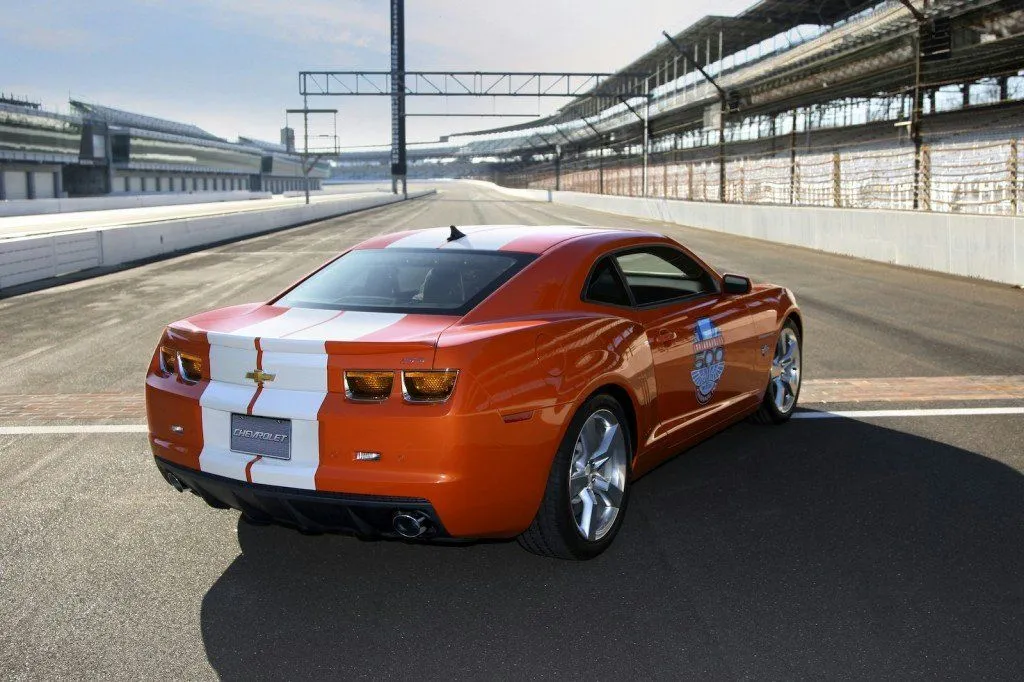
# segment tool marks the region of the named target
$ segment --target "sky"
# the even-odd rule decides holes
[[[240,135],[277,142],[288,108],[302,108],[297,72],[316,69],[389,70],[389,0],[52,0],[0,1],[0,92],[41,102],[49,110],[67,111],[69,97],[192,124],[231,140]],[[707,14],[736,14],[754,0],[515,0],[406,0],[406,70],[588,71],[612,72],[622,68],[660,42],[661,31],[677,32]],[[340,146],[387,144],[390,140],[389,98],[311,98],[309,107],[338,108],[337,128]],[[565,101],[527,99],[409,98],[409,113],[550,113]],[[408,119],[408,141],[435,141],[440,135],[525,122],[530,118],[460,118],[418,117]],[[328,134],[335,124],[331,117],[312,117],[310,135]],[[301,137],[301,118],[293,115],[287,119]]]

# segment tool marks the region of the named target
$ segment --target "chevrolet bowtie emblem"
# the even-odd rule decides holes
[[[256,382],[258,384],[262,384],[266,382],[271,382],[275,379],[276,375],[262,371],[257,369],[253,371],[246,373],[245,377]]]

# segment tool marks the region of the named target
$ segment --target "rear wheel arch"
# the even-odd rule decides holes
[[[780,328],[785,325],[788,321],[792,320],[796,327],[798,335],[802,342],[804,335],[802,317],[798,310],[792,310],[783,318]]]
[[[596,395],[603,394],[611,397],[619,404],[625,414],[630,434],[631,455],[635,459],[638,449],[639,430],[638,426],[636,405],[630,392],[620,384],[608,382],[596,388],[577,403],[581,407]]]

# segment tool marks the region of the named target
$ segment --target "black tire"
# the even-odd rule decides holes
[[[609,395],[601,393],[590,397],[576,413],[554,457],[545,492],[537,513],[529,528],[517,538],[521,546],[531,552],[542,556],[572,560],[586,560],[597,556],[609,547],[620,529],[628,506],[630,490],[629,479],[634,448],[630,424],[619,402]],[[621,503],[613,525],[602,538],[593,541],[585,539],[577,529],[571,510],[569,495],[569,476],[570,464],[581,429],[591,415],[600,410],[607,410],[613,413],[622,427],[626,445],[626,476]]]
[[[786,411],[782,411],[776,404],[773,398],[772,385],[772,380],[769,375],[764,397],[757,411],[750,417],[753,422],[761,424],[782,424],[790,419],[797,406],[802,385],[802,374],[801,380],[797,385],[792,406]],[[799,328],[791,317],[784,323],[779,332],[780,338],[785,330],[789,330],[795,335],[798,349],[802,362],[802,339]],[[776,349],[778,344],[777,340]]]

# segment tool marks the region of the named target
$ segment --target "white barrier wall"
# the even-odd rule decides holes
[[[572,192],[547,192],[543,190],[517,190],[486,183],[503,193],[529,199],[544,200],[616,214],[643,218],[804,247],[871,260],[1024,286],[1024,217],[985,216],[965,214],[718,203],[624,197]]]
[[[271,210],[190,218],[35,237],[0,240],[0,289],[93,268],[114,266],[134,261],[156,257],[219,242],[247,237],[274,230],[404,201],[400,196],[378,194],[370,197],[339,197],[339,200],[289,206]],[[410,199],[433,194],[435,189],[409,194]]]
[[[160,206],[207,203],[272,198],[271,192],[238,191],[121,195],[90,197],[0,201],[0,217],[46,214],[50,214]]]

